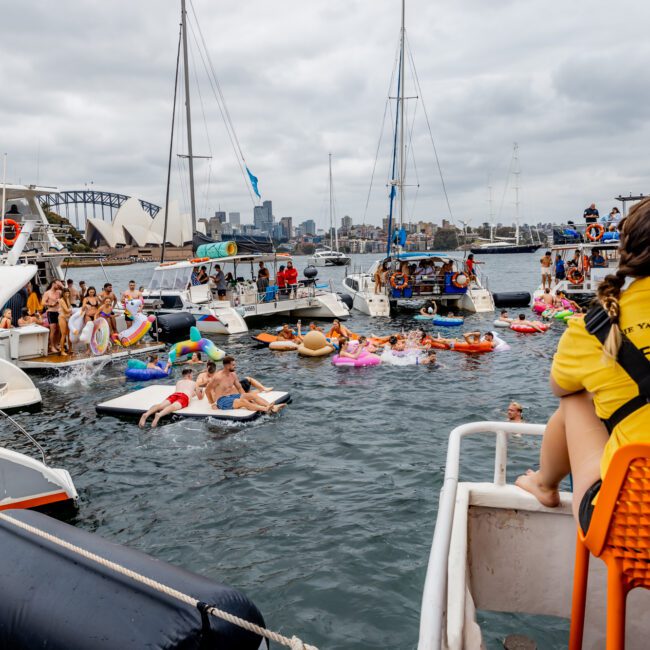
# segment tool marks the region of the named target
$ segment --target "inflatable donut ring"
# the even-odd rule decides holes
[[[92,334],[89,343],[90,348],[93,354],[97,356],[105,353],[108,347],[110,340],[110,329],[107,321],[103,318],[97,318],[94,322]]]

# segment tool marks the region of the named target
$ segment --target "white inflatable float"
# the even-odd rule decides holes
[[[113,415],[140,415],[156,404],[160,403],[174,393],[174,385],[157,385],[149,386],[99,404],[95,407],[98,413]],[[244,409],[233,409],[227,410],[213,409],[205,397],[201,401],[196,398],[191,399],[189,406],[175,411],[174,415],[196,418],[210,418],[234,421],[249,421],[259,416],[261,412],[255,412]],[[290,393],[279,391],[256,393],[270,404],[279,404],[287,402],[290,398]]]

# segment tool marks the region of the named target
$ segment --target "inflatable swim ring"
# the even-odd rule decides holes
[[[202,352],[214,361],[220,361],[225,356],[225,352],[216,346],[213,342],[208,339],[202,338],[198,329],[194,326],[190,328],[190,340],[179,342],[173,345],[170,350],[168,357],[171,363],[176,362],[178,358],[198,352]]]
[[[142,312],[143,300],[137,300],[125,301],[124,305],[125,309],[125,315],[133,320],[132,325],[126,329],[118,333],[110,336],[114,343],[123,347],[128,347],[134,345],[140,341],[150,329],[155,318],[154,316],[145,316]]]
[[[415,350],[395,351],[388,349],[382,352],[380,359],[383,364],[400,366],[417,365],[419,361],[420,354],[420,350]]]
[[[517,332],[522,333],[538,333],[540,331],[528,325],[522,325],[516,322],[511,324],[510,329]],[[535,325],[536,325],[544,332],[549,329],[549,325],[542,323],[538,321],[535,321]]]
[[[110,343],[110,328],[107,321],[101,317],[92,322],[93,324],[92,332],[90,338],[89,345],[93,354],[97,356],[105,353]]]
[[[268,345],[269,349],[277,351],[294,351],[298,350],[299,345],[295,342],[290,340],[278,340],[272,342]]]
[[[337,354],[332,357],[332,364],[339,367],[348,366],[356,367],[375,366],[381,364],[381,358],[378,356],[369,352],[364,349],[356,359],[345,357],[341,357]]]
[[[495,350],[490,342],[469,343],[465,342],[456,342],[449,349],[456,352],[461,352],[471,354],[478,353],[476,354],[491,352]]]
[[[554,318],[560,320],[564,320],[569,317],[573,316],[574,312],[570,309],[566,309],[555,313]]]
[[[510,323],[509,322],[498,319],[493,323],[495,327],[510,327]]]
[[[499,352],[511,350],[511,346],[498,336],[496,332],[492,332],[496,345],[494,348],[494,352]]]
[[[441,316],[436,314],[432,315],[425,315],[419,314],[414,317],[417,320],[427,321],[431,321],[433,325],[442,326],[459,326],[464,323],[464,319],[459,317],[449,317]]]
[[[165,371],[165,365],[161,360],[156,363],[158,369],[148,368],[146,363],[140,360],[130,359],[127,363],[127,367],[125,371],[126,377],[131,380],[142,381],[165,378],[169,376],[171,372],[171,367],[169,371]]]
[[[541,314],[543,312],[548,309],[548,305],[544,302],[540,300],[535,300],[532,309],[535,313]]]
[[[304,336],[301,344],[298,348],[298,354],[302,356],[316,357],[327,356],[333,352],[333,344],[329,344],[328,341],[322,332],[316,331],[310,331]]]
[[[70,334],[70,339],[73,344],[80,340],[80,336],[82,331],[84,327],[84,316],[80,308],[74,308],[70,317],[68,323]]]

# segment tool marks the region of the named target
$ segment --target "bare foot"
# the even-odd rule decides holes
[[[156,414],[153,419],[152,422],[151,427],[154,428],[158,426],[159,418],[160,420],[160,415],[158,414]]]
[[[547,507],[557,507],[560,502],[559,492],[557,488],[550,488],[542,484],[539,475],[539,471],[534,471],[529,469],[526,474],[518,477],[514,484],[535,496],[540,503]]]
[[[270,409],[272,413],[277,413],[282,409],[288,405],[285,403],[281,404],[276,404],[270,407],[272,408]]]
[[[144,427],[146,423],[146,417],[143,415],[140,419],[138,425],[140,428],[144,428]]]
[[[269,392],[273,391],[273,387],[262,387],[261,390],[261,392]]]

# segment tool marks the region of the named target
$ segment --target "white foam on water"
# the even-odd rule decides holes
[[[88,386],[95,382],[99,381],[106,382],[108,378],[103,375],[102,371],[109,361],[105,361],[100,363],[84,364],[59,370],[57,375],[47,380],[45,382],[59,388],[65,388],[75,386]]]

